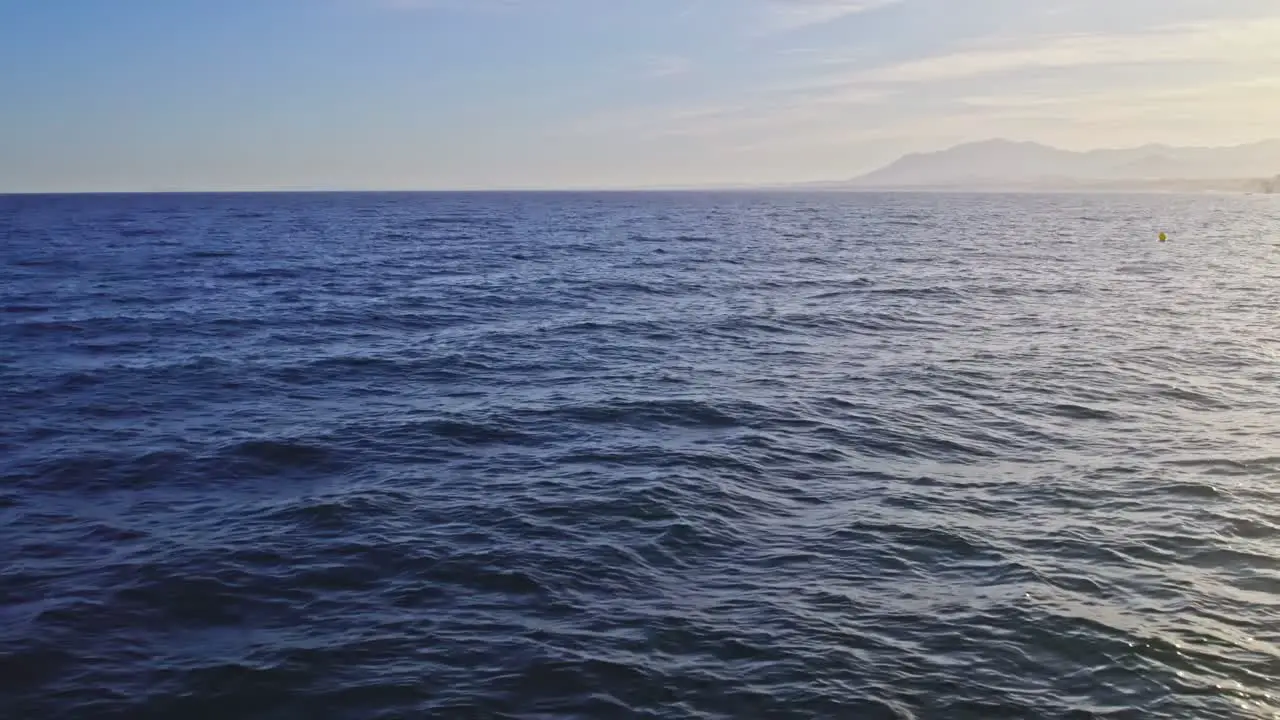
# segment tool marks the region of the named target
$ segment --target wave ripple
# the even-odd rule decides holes
[[[1280,715],[1280,353],[1274,328],[1280,257],[1264,238],[1280,225],[1280,205],[1268,197],[659,194],[0,196],[0,507],[0,717],[27,718],[902,718],[1269,718]],[[1176,243],[1152,243],[1151,217],[1179,231]]]

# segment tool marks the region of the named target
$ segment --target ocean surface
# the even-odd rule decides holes
[[[0,718],[92,719],[691,718],[1274,718],[1280,716],[1280,198],[1257,195],[606,194],[317,194],[0,197]]]

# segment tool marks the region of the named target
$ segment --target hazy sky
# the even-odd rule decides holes
[[[851,177],[910,151],[998,136],[1082,148],[1155,142],[1228,145],[1280,135],[1280,0],[0,0],[0,191],[169,189],[552,187],[765,182]]]

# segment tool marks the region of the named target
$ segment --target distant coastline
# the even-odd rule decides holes
[[[1274,179],[1256,178],[1229,178],[1220,180],[1174,179],[1134,181],[1089,182],[1064,180],[1059,182],[1048,181],[1016,183],[999,183],[988,181],[965,183],[922,185],[863,185],[844,182],[822,182],[785,186],[786,189],[801,189],[817,191],[870,192],[932,192],[943,193],[960,192],[1065,193],[1203,193],[1250,194],[1280,194],[1280,182]]]
[[[1065,150],[1036,143],[997,139],[959,145],[942,151],[909,154],[878,170],[849,180],[807,183],[792,186],[815,190],[909,191],[1094,192],[1252,193],[1280,194],[1280,140],[1270,140],[1244,145],[1215,148],[1184,148],[1159,145],[1078,152]]]

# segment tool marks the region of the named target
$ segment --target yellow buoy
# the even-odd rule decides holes
[[[1160,234],[1159,232],[1159,239],[1162,243],[1163,242],[1167,241],[1168,237],[1166,233],[1165,232],[1161,232]]]

